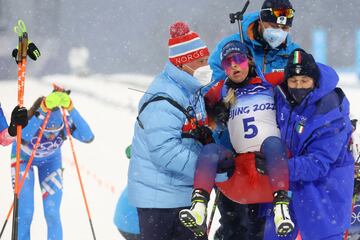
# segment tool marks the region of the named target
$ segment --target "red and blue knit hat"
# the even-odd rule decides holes
[[[209,51],[207,47],[196,32],[190,31],[189,27],[186,23],[182,22],[176,22],[170,26],[170,38],[168,42],[169,48],[169,58],[170,62],[174,64],[175,66],[179,66],[188,63],[197,59],[205,56],[209,56]]]

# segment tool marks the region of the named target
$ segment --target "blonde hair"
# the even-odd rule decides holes
[[[226,96],[223,101],[224,101],[225,105],[229,108],[234,105],[236,101],[235,90],[236,89],[230,88],[229,88]]]
[[[235,91],[236,90],[230,87],[228,90],[227,94],[223,101],[228,108],[229,108],[234,105],[236,101]],[[249,76],[253,73],[251,72],[255,65],[254,61],[252,57],[248,56],[249,70],[247,77],[251,77]],[[228,75],[228,80],[232,81],[229,76]]]

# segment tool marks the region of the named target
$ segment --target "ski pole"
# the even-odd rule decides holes
[[[92,222],[89,208],[85,192],[81,176],[79,166],[78,164],[72,139],[72,137],[69,125],[67,119],[66,113],[64,109],[62,109],[63,119],[63,120],[65,124],[67,135],[69,139],[73,157],[76,168],[77,173],[84,201],[88,217],[92,233],[93,239],[96,240],[96,238],[94,228]]]
[[[214,202],[210,216],[207,230],[207,234],[209,234],[211,229],[212,224],[215,213],[219,199],[220,195],[220,190],[216,189],[215,188],[216,194]]]
[[[23,101],[25,80],[26,64],[27,51],[28,41],[28,36],[26,30],[26,26],[22,20],[18,20],[17,24],[14,28],[14,32],[17,33],[19,41],[19,47],[17,59],[18,61],[18,96],[17,102],[20,108],[23,106]],[[16,158],[15,176],[14,193],[14,210],[12,226],[12,235],[11,240],[18,240],[18,212],[19,190],[19,186],[20,164],[20,151],[21,143],[22,129],[21,125],[17,125],[17,131]]]
[[[235,23],[235,19],[238,23],[239,33],[240,40],[243,44],[244,42],[242,30],[242,25],[241,23],[243,19],[243,16],[250,2],[251,1],[247,0],[242,10],[238,12],[234,13],[229,13],[230,23]]]
[[[51,114],[51,111],[48,111],[46,116],[43,122],[35,144],[30,157],[26,166],[26,168],[20,183],[19,186],[18,196],[19,195],[20,195],[21,190],[24,183],[29,170],[31,166],[32,162],[34,158],[39,145],[45,128],[47,124],[49,118]],[[14,204],[12,203],[0,233],[0,239],[1,239],[9,218],[14,208]]]

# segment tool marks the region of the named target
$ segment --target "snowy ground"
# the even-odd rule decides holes
[[[104,240],[122,239],[113,224],[112,220],[116,202],[122,190],[126,185],[128,162],[124,154],[124,150],[131,142],[138,100],[143,94],[127,88],[132,88],[144,90],[153,78],[149,76],[133,75],[92,75],[91,77],[81,78],[68,75],[45,76],[41,79],[27,79],[25,90],[25,106],[30,107],[35,99],[41,95],[47,95],[51,90],[51,83],[56,83],[72,90],[71,96],[75,105],[92,128],[95,134],[95,140],[90,144],[83,144],[75,141],[75,147],[83,178],[97,239]],[[64,193],[61,211],[65,240],[77,239],[82,240],[92,239],[91,232],[84,205],[74,165],[69,143],[65,141],[63,149],[64,165],[65,169],[64,176]],[[0,147],[0,221],[1,227],[5,218],[13,197],[10,178],[10,147]],[[46,224],[44,219],[38,182],[36,182],[35,203],[35,213],[31,230],[32,239],[41,240],[46,240]],[[355,106],[360,100],[360,83],[354,74],[341,74],[341,84],[352,104],[352,111],[356,116],[360,116],[360,108]],[[15,80],[0,81],[0,100],[8,120],[12,109],[16,102],[17,86]],[[11,231],[11,217],[3,238],[10,239]],[[215,220],[214,227],[219,225]],[[218,215],[214,218],[218,219]]]

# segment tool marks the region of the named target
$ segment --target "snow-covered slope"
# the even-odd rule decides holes
[[[78,159],[80,165],[97,239],[106,240],[122,239],[112,221],[116,202],[122,190],[126,185],[128,161],[125,156],[124,149],[131,143],[137,105],[142,93],[130,89],[146,90],[146,86],[150,83],[153,77],[138,75],[95,75],[85,78],[81,78],[68,75],[54,75],[38,79],[27,79],[25,87],[25,104],[28,108],[38,96],[47,95],[52,90],[51,83],[55,83],[72,90],[71,96],[75,106],[91,126],[95,134],[95,140],[90,144],[83,144],[75,141],[75,148]],[[63,163],[65,168],[64,177],[64,192],[61,210],[65,240],[87,240],[92,239],[91,232],[84,205],[74,165],[69,143],[65,141],[63,149]],[[0,221],[1,227],[5,218],[13,197],[10,178],[10,147],[0,147]],[[32,239],[41,240],[46,240],[46,225],[43,214],[39,184],[36,180],[35,205],[35,212],[31,230]],[[16,80],[0,81],[0,101],[8,120],[12,109],[16,103],[17,89]],[[352,111],[356,116],[360,116],[360,108],[356,107],[356,102],[360,102],[360,85],[354,74],[342,74],[341,83],[352,104]],[[3,238],[10,239],[11,231],[11,218]],[[213,230],[219,225],[215,221]]]

